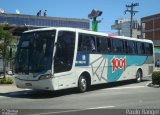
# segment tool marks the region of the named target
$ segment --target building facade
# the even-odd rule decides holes
[[[10,27],[10,28],[15,29],[15,32],[19,30],[22,30],[23,31],[27,29],[41,28],[44,27],[68,27],[77,28],[88,29],[90,28],[90,24],[89,19],[84,19],[68,18],[53,17],[43,16],[28,15],[20,14],[12,14],[0,13],[0,23],[8,23]]]
[[[116,20],[115,19],[115,24],[110,27],[114,30],[117,30],[118,31],[118,35],[120,35],[130,37],[130,19],[126,18],[120,18]],[[136,38],[140,38],[141,33],[140,28],[140,24],[137,20],[133,20],[132,31],[132,37]]]
[[[148,16],[141,18],[142,28],[142,34],[143,38],[152,40],[154,42],[155,46],[155,47],[159,47],[160,49],[160,14],[156,14],[154,15]]]
[[[38,16],[29,15],[17,14],[0,14],[0,23],[8,22],[8,23],[17,25],[18,26],[30,25],[31,26],[48,27],[67,27],[80,28],[89,29],[89,20],[87,19],[83,19],[67,18],[52,17]]]

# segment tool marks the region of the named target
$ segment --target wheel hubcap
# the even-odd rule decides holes
[[[137,81],[141,81],[141,73],[139,71],[137,74]]]
[[[86,89],[86,81],[83,77],[83,79],[81,79],[81,85],[82,89]]]

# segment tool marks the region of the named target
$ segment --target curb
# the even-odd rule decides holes
[[[152,84],[152,82],[151,82],[147,84],[148,87],[159,88],[160,88],[160,85]]]

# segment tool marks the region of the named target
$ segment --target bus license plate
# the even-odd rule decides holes
[[[32,86],[32,84],[31,83],[27,83],[24,85],[28,86]]]

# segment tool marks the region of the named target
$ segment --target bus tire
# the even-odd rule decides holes
[[[139,69],[136,74],[136,82],[138,83],[142,81],[142,76],[143,78],[142,71]]]
[[[87,81],[86,77],[82,74],[79,78],[78,83],[78,88],[80,93],[86,92],[87,90]]]

